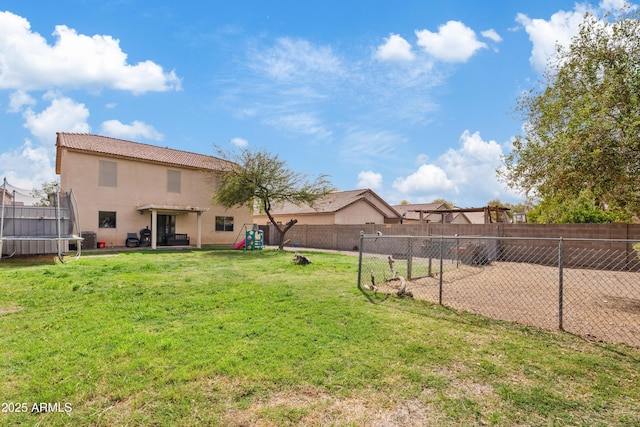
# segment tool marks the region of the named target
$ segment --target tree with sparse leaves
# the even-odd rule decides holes
[[[544,77],[544,89],[533,90],[521,97],[516,108],[525,121],[524,134],[515,139],[512,152],[504,157],[504,167],[497,171],[501,179],[509,185],[540,201],[538,210],[545,210],[537,219],[545,218],[550,222],[568,221],[572,219],[609,221],[613,218],[629,220],[640,213],[640,16],[638,11],[626,8],[615,15],[607,15],[602,20],[587,12],[578,33],[567,48],[559,47]],[[576,215],[564,215],[567,208],[579,209]],[[606,211],[607,215],[597,215],[591,211]],[[573,200],[581,203],[568,203]]]
[[[276,221],[272,214],[273,208],[285,202],[289,202],[299,206],[305,204],[313,206],[314,202],[335,189],[328,180],[326,175],[321,175],[313,181],[309,181],[306,175],[291,170],[287,165],[277,154],[273,154],[263,149],[258,151],[252,151],[246,148],[242,148],[238,151],[228,152],[218,148],[218,155],[231,163],[230,169],[219,174],[218,179],[218,186],[213,197],[215,203],[226,207],[247,206],[251,209],[256,207],[265,213],[280,235],[279,249],[283,249],[286,232],[297,223],[297,219],[292,219],[283,225]]]
[[[58,182],[55,180],[41,183],[40,188],[35,188],[32,190],[30,195],[34,198],[40,199],[34,203],[34,206],[51,206],[55,205],[54,196],[58,190]]]

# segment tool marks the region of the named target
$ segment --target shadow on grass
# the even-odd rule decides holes
[[[59,262],[56,254],[47,254],[45,255],[21,255],[10,257],[3,257],[0,261],[0,267],[30,266],[37,265],[53,265]]]

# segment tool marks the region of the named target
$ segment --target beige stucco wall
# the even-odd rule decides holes
[[[378,224],[384,224],[384,216],[372,206],[362,201],[348,206],[336,213],[335,220],[335,224],[365,224],[369,223]]]
[[[468,224],[470,223],[463,214],[459,214],[455,216],[451,223],[454,224]]]
[[[61,188],[66,191],[72,189],[78,201],[79,218],[82,231],[91,231],[96,232],[97,241],[106,242],[107,246],[123,246],[128,232],[138,232],[147,226],[151,229],[151,214],[147,211],[142,214],[135,208],[146,205],[189,206],[207,209],[202,215],[202,244],[233,244],[244,223],[252,223],[252,217],[248,208],[235,208],[227,210],[221,207],[212,205],[211,201],[214,185],[209,175],[198,170],[106,157],[63,150],[61,154],[60,173]],[[176,233],[185,233],[189,235],[191,244],[196,245],[197,225],[197,215],[193,213],[175,213],[168,210],[167,214],[176,214]],[[99,160],[113,161],[117,163],[117,187],[109,187],[99,186]],[[181,174],[181,193],[167,192],[167,170],[179,170]],[[98,219],[98,211],[116,211],[116,228],[99,228]],[[215,216],[234,216],[234,231],[215,231]]]
[[[319,213],[317,214],[279,215],[274,215],[274,217],[279,223],[285,224],[292,219],[297,219],[299,224],[326,225],[334,224],[334,213]],[[270,221],[266,215],[256,215],[253,217],[255,223],[261,225],[266,225],[270,224]]]
[[[294,218],[298,220],[297,224],[320,225],[347,224],[365,224],[367,223],[384,224],[384,216],[372,206],[364,201],[359,201],[336,212],[326,213],[304,214],[274,215],[275,219],[283,224]],[[264,225],[270,224],[269,218],[265,215],[254,215],[254,223]]]

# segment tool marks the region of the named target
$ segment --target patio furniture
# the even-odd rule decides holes
[[[136,247],[140,246],[140,240],[137,235],[136,233],[127,233],[127,237],[125,242],[125,246],[130,248],[131,247]]]

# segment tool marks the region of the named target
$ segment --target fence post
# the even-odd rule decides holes
[[[412,237],[408,237],[407,259],[407,280],[411,280],[412,278],[412,273],[413,251],[413,242]]]
[[[443,283],[443,236],[441,236],[440,239],[439,258],[440,256],[439,277],[439,305],[442,305]]]
[[[362,264],[363,252],[363,248],[364,232],[362,231],[360,232],[359,243],[359,252],[358,273],[358,288],[361,289]]]
[[[456,240],[456,246],[455,250],[456,256],[456,268],[459,268],[460,261],[459,248],[460,250],[458,234],[457,233],[455,234]]]
[[[563,239],[561,236],[559,240],[558,253],[559,280],[558,310],[559,322],[559,329],[563,331],[563,263],[564,261],[563,256],[564,248]]]
[[[429,238],[425,241],[426,250],[428,251],[428,277],[432,277],[432,241],[431,237],[427,237]]]

